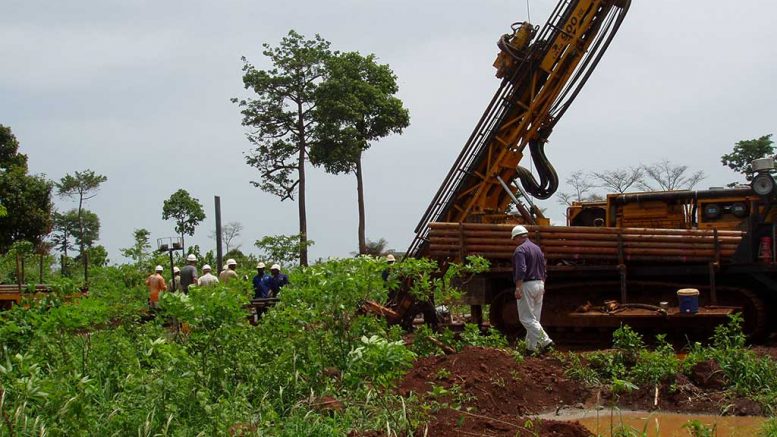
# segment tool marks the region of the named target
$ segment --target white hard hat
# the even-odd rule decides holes
[[[226,263],[227,266],[236,265],[237,265],[236,261],[233,259],[228,259]]]
[[[271,266],[271,270],[280,270],[280,265],[278,264],[274,264]]]
[[[157,272],[160,272],[164,270],[164,269],[161,265],[157,265],[155,268],[156,273]]]
[[[205,264],[202,268],[203,271],[209,271],[211,270],[211,266],[207,264]]]
[[[194,261],[196,262],[197,260],[196,256],[193,254],[189,254],[186,259],[186,260],[191,262]]]
[[[176,266],[173,268],[173,272],[176,273],[180,273],[180,268]]]
[[[386,258],[387,262],[395,262],[396,260],[393,254],[388,254]]]
[[[520,236],[527,235],[528,231],[524,226],[520,225],[516,225],[512,230],[511,234],[511,238],[515,238],[516,236]]]
[[[257,265],[258,270],[260,268],[265,268],[265,263],[261,262],[260,261]]]

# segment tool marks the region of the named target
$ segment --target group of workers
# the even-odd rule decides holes
[[[194,254],[189,254],[186,259],[187,264],[182,268],[174,267],[172,279],[166,283],[162,273],[164,269],[161,265],[157,265],[154,273],[147,278],[146,282],[149,292],[149,306],[157,309],[161,291],[181,291],[187,295],[191,286],[206,287],[221,283],[225,284],[240,277],[236,272],[237,262],[233,259],[227,259],[226,268],[219,273],[218,277],[212,274],[212,269],[210,265],[206,264],[202,266],[203,275],[199,277],[196,265],[198,260]],[[265,265],[262,261],[257,264],[257,274],[253,279],[254,298],[276,297],[282,287],[289,283],[288,276],[280,272],[279,264],[273,264],[270,269],[270,273],[265,273]]]
[[[544,352],[553,348],[554,344],[540,324],[546,277],[546,263],[544,255],[539,247],[528,238],[528,231],[522,224],[512,228],[511,237],[517,244],[512,261],[515,287],[514,291],[520,321],[527,331],[526,339],[528,351],[537,352]],[[155,273],[148,277],[146,283],[149,289],[149,305],[153,308],[158,305],[159,294],[169,288],[174,291],[181,290],[187,294],[190,285],[205,286],[228,282],[238,277],[236,270],[237,264],[234,259],[227,260],[227,267],[217,277],[211,274],[211,267],[207,264],[203,266],[203,276],[198,277],[196,268],[197,258],[191,253],[187,258],[187,265],[180,269],[174,267],[174,275],[168,286],[161,274],[164,268],[160,265],[156,266]],[[270,268],[270,273],[265,273],[265,263],[259,262],[257,266],[257,272],[252,281],[255,299],[277,297],[281,288],[289,283],[288,276],[280,272],[280,266],[274,263]],[[388,255],[387,262],[390,267],[395,261],[394,255]],[[389,267],[382,274],[384,281],[389,277]],[[390,301],[396,296],[390,296]]]

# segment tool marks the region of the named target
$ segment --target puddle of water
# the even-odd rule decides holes
[[[697,415],[687,415],[666,413],[632,412],[619,414],[616,410],[611,424],[610,412],[606,410],[601,410],[599,416],[588,416],[576,419],[594,434],[603,437],[611,437],[611,429],[616,430],[622,425],[630,427],[636,430],[635,436],[686,437],[690,435],[689,430],[682,427],[690,420],[697,420],[710,429],[715,425],[715,437],[741,437],[757,435],[766,417],[748,417]]]

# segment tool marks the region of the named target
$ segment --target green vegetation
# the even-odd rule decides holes
[[[163,202],[162,219],[167,220],[173,219],[175,223],[175,231],[181,235],[182,246],[186,248],[184,241],[185,235],[193,236],[197,226],[206,216],[203,208],[198,199],[192,197],[189,192],[183,189],[179,189]]]
[[[51,195],[53,184],[42,176],[37,176],[28,174],[27,155],[18,152],[19,143],[9,127],[0,124],[0,198],[5,214],[0,217],[0,253],[6,253],[15,242],[26,241],[30,242],[37,247],[41,246],[44,237],[49,233],[52,223],[51,213],[53,207]]]
[[[721,163],[738,173],[745,175],[747,182],[753,179],[753,171],[751,165],[753,160],[771,156],[774,155],[774,144],[771,133],[754,139],[738,141],[734,146],[732,152],[721,156]]]
[[[652,350],[646,347],[641,335],[627,326],[623,326],[613,333],[613,350],[591,352],[583,357],[572,354],[564,357],[567,363],[567,375],[593,386],[615,385],[624,381],[639,387],[653,388],[664,384],[672,390],[677,374],[690,375],[694,366],[702,362],[713,361],[719,365],[728,384],[726,388],[731,394],[752,398],[768,411],[773,411],[777,405],[777,363],[769,357],[758,356],[746,345],[746,337],[742,330],[742,316],[737,314],[730,317],[728,323],[718,326],[708,345],[697,343],[690,345],[686,358],[681,361],[673,348],[662,335],[658,335]]]
[[[314,245],[314,241],[305,238],[301,235],[276,235],[274,236],[266,236],[255,242],[255,246],[260,249],[263,257],[266,261],[276,262],[282,265],[290,265],[300,261],[300,254],[304,250],[306,251],[308,247]]]
[[[419,352],[404,345],[400,328],[387,326],[382,318],[357,314],[363,299],[383,300],[386,291],[380,274],[385,265],[377,259],[361,257],[327,262],[291,271],[291,285],[284,289],[281,302],[264,316],[257,326],[249,325],[243,304],[250,294],[250,284],[236,280],[228,286],[194,288],[189,295],[163,293],[157,317],[150,319],[145,315],[146,291],[143,284],[146,273],[132,266],[98,268],[93,272],[90,296],[67,303],[63,296],[76,292],[75,282],[67,278],[54,282],[55,293],[43,300],[31,301],[0,314],[0,390],[0,434],[87,435],[98,431],[107,435],[226,435],[237,430],[245,434],[282,435],[344,435],[354,429],[390,430],[402,434],[416,429],[423,419],[421,408],[409,408],[415,398],[403,398],[388,390],[410,366]],[[468,344],[505,345],[504,339],[494,334],[484,336],[471,328],[455,340],[458,348]]]
[[[718,326],[711,340],[711,344],[707,348],[697,343],[691,346],[691,350],[686,360],[686,365],[689,366],[702,361],[713,360],[719,364],[734,392],[751,397],[772,411],[777,405],[777,363],[767,357],[759,357],[746,346],[746,338],[742,331],[742,316],[736,315],[731,318],[728,324]]]

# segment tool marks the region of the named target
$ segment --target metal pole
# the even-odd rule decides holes
[[[170,260],[171,274],[171,291],[176,291],[176,286],[174,268],[173,253],[172,246],[170,251],[169,249],[168,251]]]
[[[223,264],[222,241],[221,219],[221,215],[220,196],[214,196],[216,224],[216,238],[217,268],[217,272],[221,272]]]

